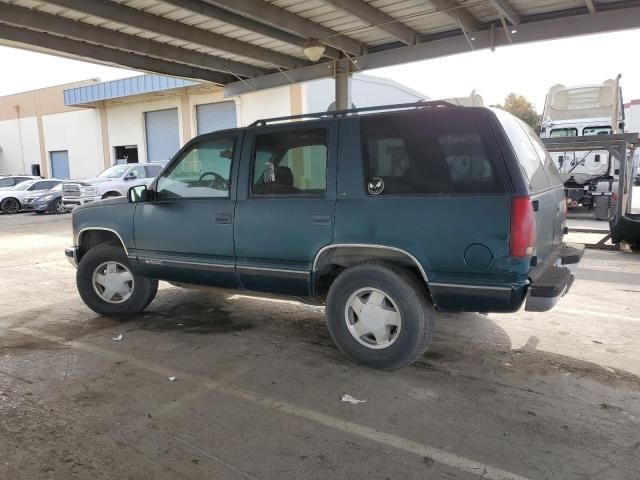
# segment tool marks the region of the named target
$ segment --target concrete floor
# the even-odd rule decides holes
[[[324,479],[329,478],[410,479],[440,478],[539,479],[638,479],[640,459],[640,254],[588,251],[573,290],[551,314],[441,315],[432,347],[418,365],[392,373],[369,370],[350,363],[333,346],[323,321],[323,309],[284,301],[251,298],[231,292],[188,291],[164,285],[146,313],[124,322],[98,317],[83,305],[75,290],[74,271],[63,258],[62,249],[71,242],[70,216],[0,215],[0,479]],[[344,393],[367,402],[357,405],[340,402]]]

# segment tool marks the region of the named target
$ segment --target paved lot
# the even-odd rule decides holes
[[[0,216],[0,479],[285,479],[368,478],[372,479],[479,478],[637,479],[640,466],[640,256],[625,252],[588,252],[573,291],[552,314],[441,315],[431,350],[416,366],[392,373],[374,371],[349,363],[334,349],[323,322],[322,309],[289,302],[251,298],[231,292],[186,291],[165,284],[146,313],[124,322],[96,316],[83,305],[74,288],[74,272],[61,253],[70,240],[70,216]],[[340,401],[345,392],[368,402],[356,406]]]

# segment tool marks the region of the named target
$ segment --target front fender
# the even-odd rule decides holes
[[[118,197],[84,205],[75,209],[72,213],[72,219],[74,238],[74,244],[79,245],[81,241],[81,237],[86,231],[96,230],[109,231],[115,234],[119,238],[128,254],[135,250],[135,246],[133,228],[133,222],[136,204],[128,202],[126,198]]]

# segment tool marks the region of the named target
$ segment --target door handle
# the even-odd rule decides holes
[[[324,226],[331,225],[332,221],[331,222],[331,218],[329,215],[313,214],[312,215],[312,225]]]
[[[228,213],[217,213],[215,216],[215,223],[218,224],[222,224],[227,225],[232,223],[232,215]]]

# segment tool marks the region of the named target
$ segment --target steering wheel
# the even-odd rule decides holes
[[[199,181],[203,181],[205,177],[210,176],[214,177],[210,181],[208,187],[213,188],[219,190],[228,190],[228,183],[226,179],[220,175],[214,172],[205,172],[199,177]]]

